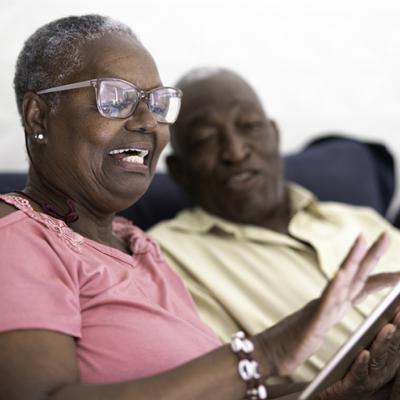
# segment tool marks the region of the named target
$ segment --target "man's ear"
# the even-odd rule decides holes
[[[188,190],[188,178],[185,172],[185,169],[180,158],[175,154],[171,154],[166,157],[166,162],[168,169],[169,173],[176,182],[186,190]]]
[[[275,133],[276,139],[278,146],[280,143],[280,131],[278,126],[274,119],[270,119],[270,123],[273,131]]]
[[[37,140],[38,136],[40,138],[39,142],[43,143],[47,142],[47,122],[48,108],[46,103],[36,94],[32,92],[27,92],[24,96],[22,103],[22,114],[24,129],[29,139]]]

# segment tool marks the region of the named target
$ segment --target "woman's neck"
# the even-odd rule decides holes
[[[114,247],[126,252],[127,250],[126,245],[113,235],[112,223],[115,213],[106,213],[98,211],[93,206],[92,202],[72,198],[69,194],[56,187],[46,180],[44,181],[34,173],[30,173],[27,186],[21,193],[30,200],[34,209],[45,213],[62,220],[76,232],[88,238],[100,243]],[[72,215],[76,215],[79,218],[67,218]]]

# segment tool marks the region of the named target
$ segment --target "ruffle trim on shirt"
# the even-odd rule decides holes
[[[81,246],[84,240],[84,238],[66,225],[64,221],[55,218],[47,214],[35,211],[28,200],[19,196],[7,195],[0,195],[0,199],[22,211],[28,216],[40,223],[56,234],[62,241],[66,243],[69,248],[78,253],[81,253]]]
[[[131,250],[134,255],[138,255],[150,252],[154,255],[156,259],[160,260],[162,257],[160,248],[157,243],[153,240],[138,227],[134,225],[131,221],[123,217],[118,216],[113,219],[113,229],[116,235],[129,244]]]

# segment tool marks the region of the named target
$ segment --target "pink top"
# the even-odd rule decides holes
[[[133,256],[83,237],[71,230],[64,222],[33,210],[28,201],[17,196],[3,195],[0,199],[20,209],[0,219],[0,331],[20,329],[45,329],[57,331],[77,338],[76,345],[82,383],[109,383],[152,375],[179,365],[211,350],[220,344],[215,335],[199,319],[194,303],[180,279],[167,265],[157,245],[138,228],[123,218],[116,218],[114,224],[115,234],[130,243]]]

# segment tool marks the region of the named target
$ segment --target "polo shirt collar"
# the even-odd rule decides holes
[[[265,228],[252,225],[247,225],[229,221],[209,213],[198,207],[188,211],[183,211],[179,213],[178,217],[171,221],[171,228],[192,233],[207,233],[211,231],[217,231],[221,234],[228,235],[240,239],[269,243],[274,242],[278,242],[281,244],[286,241],[288,245],[303,246],[296,240],[294,240],[288,236]],[[301,211],[307,208],[312,207],[316,200],[313,194],[307,190],[293,183],[288,183],[286,186],[290,201],[292,213],[292,218]],[[318,211],[317,206],[314,211]]]

